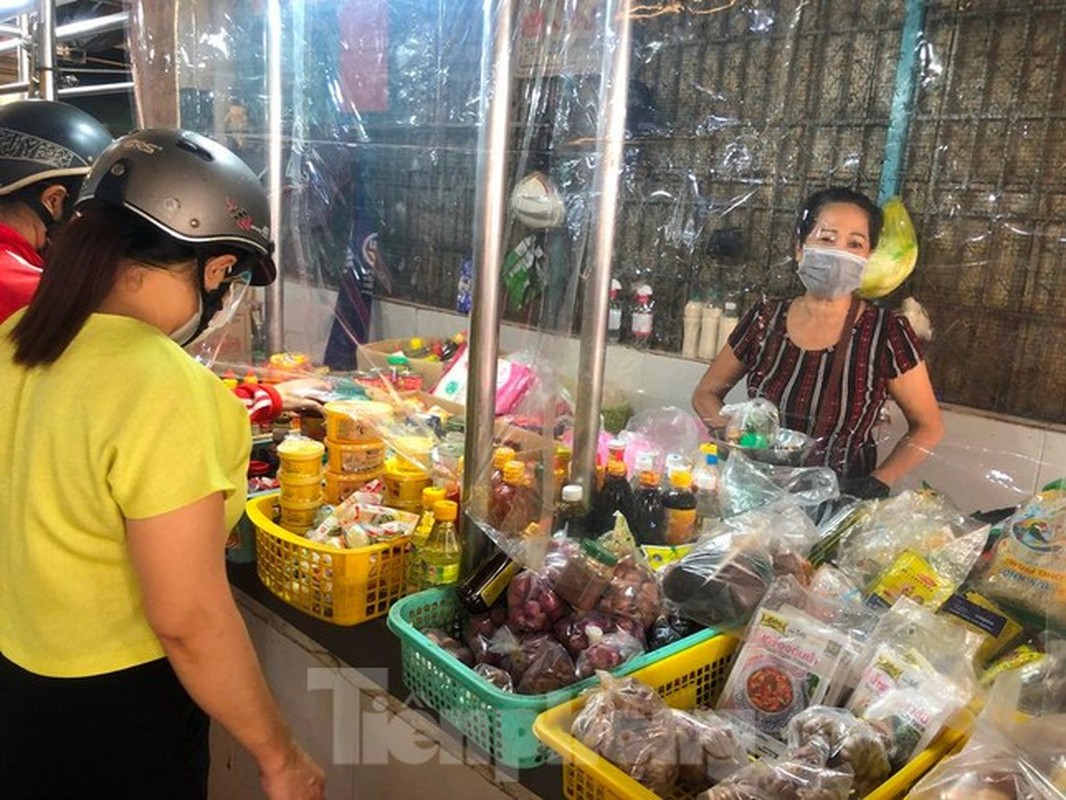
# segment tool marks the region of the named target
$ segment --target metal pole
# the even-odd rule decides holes
[[[283,282],[285,275],[284,265],[281,260],[282,248],[282,201],[283,179],[282,171],[284,143],[282,139],[283,104],[281,59],[282,51],[282,20],[280,0],[268,0],[266,33],[267,39],[268,98],[267,111],[267,178],[271,225],[279,271],[278,279],[265,289],[266,342],[269,353],[283,352]]]
[[[481,63],[481,117],[479,127],[475,221],[473,237],[475,295],[470,317],[469,373],[467,391],[467,420],[463,483],[463,495],[468,518],[471,511],[483,518],[485,509],[471,508],[478,497],[474,490],[484,458],[490,455],[494,436],[496,376],[501,296],[500,266],[502,262],[507,170],[507,153],[511,99],[511,49],[513,0],[489,0],[484,3]],[[465,532],[461,573],[465,576],[478,567],[490,543],[477,527],[467,521]]]
[[[0,85],[0,95],[3,95],[17,93],[27,93],[31,85],[29,81],[19,81]]]
[[[17,50],[18,74],[18,82],[27,84],[24,91],[28,91],[29,85],[32,78],[32,62],[30,49],[32,26],[32,19],[30,14],[23,14],[18,17],[18,26],[20,30],[20,34],[14,45]],[[0,47],[10,43],[4,42]]]
[[[37,27],[38,36],[36,44],[37,52],[37,68],[38,96],[47,100],[56,100],[55,58],[56,44],[55,15],[55,0],[38,0]]]
[[[608,0],[605,7],[604,54],[599,97],[605,106],[599,118],[598,137],[600,151],[595,179],[595,230],[591,241],[590,268],[585,288],[584,315],[579,353],[578,376],[574,421],[574,451],[571,466],[572,481],[583,485],[586,503],[592,494],[606,349],[606,334],[612,261],[623,148],[631,45],[630,0]]]
[[[56,41],[62,41],[86,35],[124,29],[129,24],[129,14],[124,12],[68,23],[54,28],[54,37]],[[0,42],[0,55],[20,47],[20,41],[16,39]],[[30,29],[28,25],[29,15],[21,15],[19,19],[24,28],[24,36],[28,36]],[[23,18],[28,22],[22,23]]]
[[[58,94],[60,98],[72,96],[87,96],[121,92],[131,92],[134,87],[134,81],[127,81],[102,84],[90,84],[81,86],[60,88]]]

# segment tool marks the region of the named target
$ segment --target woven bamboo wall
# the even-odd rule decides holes
[[[688,298],[708,290],[737,297],[744,306],[756,293],[785,294],[799,290],[790,261],[794,215],[803,196],[827,184],[844,184],[877,195],[903,23],[899,0],[768,0],[757,3],[720,3],[719,13],[659,15],[635,21],[633,77],[647,87],[653,123],[632,131],[627,145],[614,272],[625,279],[648,278],[657,293],[656,348],[680,350],[680,310]],[[927,6],[918,88],[906,146],[901,192],[918,228],[921,253],[917,275],[903,288],[927,305],[938,333],[928,353],[936,390],[944,401],[1049,421],[1066,422],[1066,2],[931,0]],[[431,21],[407,22],[448,78],[400,83],[387,117],[372,121],[368,181],[383,219],[382,240],[393,280],[392,295],[446,308],[453,307],[459,262],[471,249],[476,167],[476,104],[481,34],[474,26],[455,37]],[[580,115],[581,82],[553,79],[520,83],[515,95],[513,173],[546,168],[568,189],[579,187],[582,152],[572,142],[592,132],[595,120]],[[477,19],[476,2],[459,15]]]

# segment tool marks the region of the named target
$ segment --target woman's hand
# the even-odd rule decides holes
[[[325,776],[323,771],[297,743],[291,742],[288,758],[278,767],[271,771],[260,771],[261,784],[269,800],[322,800],[325,796]]]
[[[693,391],[691,402],[693,409],[709,429],[724,427],[730,421],[719,414],[724,404],[724,398],[745,373],[746,369],[744,365],[734,354],[731,348],[726,344],[712,362]]]
[[[321,410],[325,398],[333,388],[327,381],[315,378],[299,378],[278,383],[274,387],[281,397],[283,411]]]

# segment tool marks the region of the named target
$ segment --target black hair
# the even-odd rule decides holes
[[[847,187],[833,186],[814,192],[804,202],[797,219],[795,233],[798,245],[802,246],[812,231],[819,214],[824,206],[835,203],[844,203],[857,206],[867,214],[869,231],[869,244],[871,251],[877,246],[883,226],[883,212],[867,195]]]

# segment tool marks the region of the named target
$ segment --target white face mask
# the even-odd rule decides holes
[[[170,333],[168,337],[183,347],[190,342],[199,330],[201,318],[203,311],[203,298],[201,293],[197,291],[198,307],[195,313],[183,324],[178,328]]]
[[[863,272],[867,263],[867,259],[846,251],[826,248],[804,247],[797,270],[800,279],[809,292],[817,296],[831,298],[849,295],[859,288]]]

